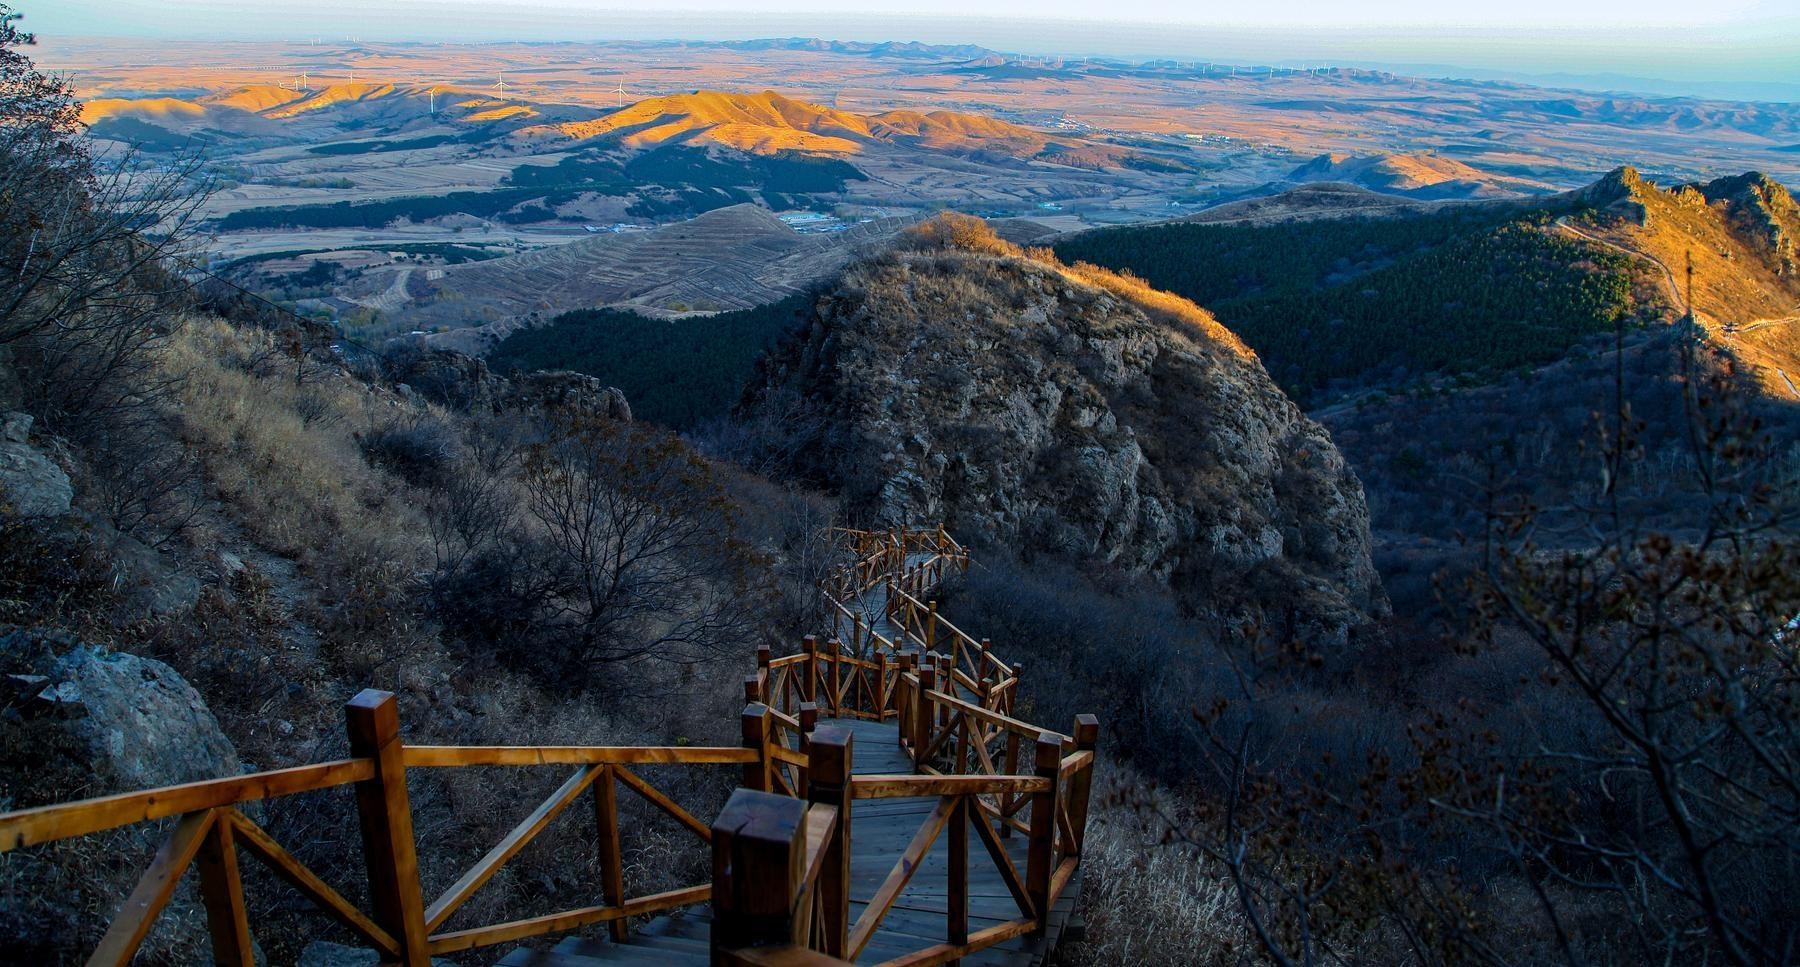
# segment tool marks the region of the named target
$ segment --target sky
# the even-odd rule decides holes
[[[1557,80],[1576,86],[1800,101],[1800,0],[1492,0],[1482,4],[1440,0],[1188,0],[656,0],[633,9],[614,9],[620,0],[142,0],[12,0],[30,28],[45,36],[130,36],[273,40],[309,38],[473,42],[488,40],[724,40],[787,36],[977,44],[1035,55],[1158,57],[1246,64],[1370,66],[1441,76]]]

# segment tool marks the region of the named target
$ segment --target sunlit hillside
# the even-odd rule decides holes
[[[903,110],[864,115],[794,99],[773,91],[751,94],[716,91],[698,91],[643,100],[600,118],[566,123],[524,133],[556,133],[581,142],[612,137],[627,147],[642,148],[669,144],[720,145],[756,153],[792,151],[855,155],[876,144],[909,146],[954,153],[978,153],[1019,158],[1043,157],[1052,146],[1073,147],[1072,142],[998,119],[946,110],[929,111]]]

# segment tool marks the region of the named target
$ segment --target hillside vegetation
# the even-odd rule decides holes
[[[726,416],[741,395],[763,353],[803,324],[812,296],[801,294],[759,307],[699,317],[657,320],[629,311],[613,309],[579,310],[562,314],[544,326],[522,329],[504,338],[485,358],[500,372],[566,368],[591,375],[620,388],[632,404],[634,416],[685,431]]]
[[[1272,375],[1296,398],[1311,404],[1361,386],[1400,386],[1435,375],[1495,373],[1554,360],[1585,337],[1610,331],[1617,321],[1640,314],[1632,295],[1635,266],[1629,257],[1550,232],[1551,212],[1482,207],[1455,208],[1394,218],[1322,220],[1257,226],[1181,224],[1087,232],[1055,246],[1059,255],[1136,273],[1158,288],[1174,291],[1206,306],[1261,354]]]
[[[1756,173],[1664,190],[1623,167],[1585,189],[1537,202],[1461,204],[1376,217],[1309,219],[1272,224],[1182,223],[1086,232],[1056,244],[1058,254],[1132,272],[1206,306],[1257,350],[1285,389],[1312,406],[1370,388],[1401,389],[1455,374],[1488,378],[1515,369],[1553,362],[1588,337],[1681,315],[1686,310],[1685,271],[1690,257],[1695,271],[1695,308],[1701,322],[1753,365],[1770,369],[1764,386],[1777,395],[1792,395],[1775,372],[1793,358],[1791,327],[1761,326],[1754,334],[1725,331],[1800,314],[1793,248],[1800,224],[1794,200],[1783,187]]]

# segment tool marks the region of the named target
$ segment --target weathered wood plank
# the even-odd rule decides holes
[[[891,775],[859,775],[852,780],[853,795],[860,800],[934,796],[985,795],[1008,793],[1026,794],[1040,792],[1049,788],[1048,781],[1036,776],[957,775],[945,776],[896,774]]]
[[[882,917],[893,904],[924,859],[931,846],[948,821],[953,811],[954,800],[942,797],[925,822],[918,830],[875,894],[868,907],[857,920],[851,932],[849,955],[852,960],[859,954],[874,932]],[[855,878],[853,845],[853,884]]]
[[[442,934],[430,938],[430,952],[435,955],[518,940],[529,937],[572,930],[598,923],[652,913],[708,901],[711,897],[712,885],[706,884],[631,899],[618,906],[593,906],[499,924]]]

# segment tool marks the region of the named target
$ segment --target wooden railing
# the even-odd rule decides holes
[[[775,658],[765,645],[746,681],[739,747],[407,746],[401,739],[396,699],[389,693],[366,689],[345,706],[350,758],[0,814],[0,853],[158,820],[177,822],[87,961],[92,965],[128,965],[189,869],[196,869],[216,964],[252,965],[254,946],[238,859],[252,856],[389,962],[421,967],[438,955],[605,924],[615,940],[627,939],[630,918],[712,900],[714,963],[774,964],[844,963],[862,953],[927,853],[940,838],[948,838],[950,881],[945,941],[888,961],[895,965],[944,963],[1023,934],[1040,932],[1078,866],[1085,834],[1098,725],[1091,716],[1078,717],[1068,735],[1014,718],[1020,669],[940,616],[930,595],[970,557],[941,531],[841,531],[855,561],[827,587],[840,614],[876,592],[892,637],[866,626],[854,649],[808,636],[797,654]],[[424,899],[407,777],[410,769],[573,765],[567,779],[434,900]],[[449,928],[467,902],[560,814],[586,797],[598,832],[599,903],[505,922]],[[245,804],[341,787],[354,790],[370,909],[360,909],[243,812]],[[713,881],[631,898],[626,892],[618,802],[621,786],[712,844]],[[898,797],[936,797],[938,801],[857,921],[848,921],[853,802]],[[741,785],[716,822],[707,826],[633,769],[664,764],[741,767]],[[913,774],[854,776],[851,735],[828,718],[895,722],[897,742],[914,766]],[[971,829],[1017,902],[1018,917],[971,932],[967,892]],[[1026,837],[1026,869],[1019,872],[1002,842],[1016,833]]]
[[[248,853],[387,960],[423,967],[432,956],[606,923],[615,939],[626,938],[629,918],[709,900],[711,882],[635,897],[627,897],[616,795],[621,786],[675,819],[705,842],[712,830],[632,769],[646,764],[741,765],[748,774],[764,775],[771,764],[763,747],[414,746],[402,743],[394,695],[367,689],[345,706],[352,758],[0,814],[0,853],[176,816],[173,829],[87,961],[91,965],[128,965],[187,871],[195,866],[216,964],[251,965],[253,946],[239,865],[240,853]],[[576,766],[569,778],[436,899],[424,902],[407,780],[408,769],[550,765]],[[509,922],[445,929],[461,907],[557,816],[587,793],[598,832],[601,903]],[[354,787],[371,909],[361,910],[240,810],[245,804],[343,786]]]
[[[714,964],[846,964],[862,954],[938,840],[947,839],[945,940],[884,961],[884,967],[944,964],[1022,935],[1041,932],[1079,865],[1090,790],[1097,722],[1080,721],[1075,751],[1065,756],[1063,737],[1045,732],[1035,742],[1033,772],[1016,775],[853,775],[853,736],[841,727],[823,724],[810,737],[812,781],[804,800],[745,788],[737,791],[714,827],[714,919],[712,943]],[[938,800],[854,922],[850,921],[849,869],[855,801],[934,796]],[[1018,916],[972,931],[969,904],[971,830],[1011,895]],[[1021,873],[1004,844],[1010,825],[997,821],[1002,803],[1013,799],[1028,808],[1026,867]]]
[[[752,710],[746,713],[746,745],[756,728],[750,718],[794,723],[794,746],[805,752],[798,779],[741,789],[720,821],[759,831],[754,853],[731,853],[716,834],[714,963],[773,964],[844,963],[861,954],[934,844],[948,837],[949,869],[945,941],[887,961],[889,966],[945,963],[1025,934],[1040,932],[1080,864],[1099,728],[1094,716],[1078,716],[1069,735],[1014,718],[1021,668],[1001,661],[987,639],[977,640],[944,618],[929,595],[970,558],[940,531],[843,533],[853,542],[853,567],[825,588],[839,615],[861,615],[856,605],[875,596],[893,635],[880,634],[870,622],[853,624],[853,644],[807,636],[796,654],[774,658],[766,645],[757,651],[757,671],[744,682]],[[855,800],[934,796],[938,801],[854,924],[848,921],[848,872],[820,859],[822,822],[792,798],[832,808],[831,836],[840,836],[847,856]],[[851,736],[820,716],[896,722],[896,739],[917,774],[851,776]],[[971,933],[968,914],[969,831],[973,829],[1017,905],[1019,917]],[[1003,842],[1016,833],[1026,836],[1026,870],[1019,872]],[[717,899],[726,895],[762,897],[762,906],[735,908]],[[773,736],[777,727],[762,725],[759,734]]]

